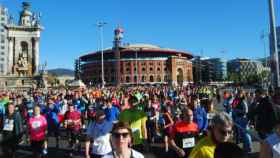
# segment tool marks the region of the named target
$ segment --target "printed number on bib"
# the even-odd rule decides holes
[[[138,128],[132,128],[132,133],[136,134],[139,133],[140,133],[140,129]]]
[[[183,148],[190,148],[195,146],[195,138],[193,137],[191,138],[186,138],[182,140],[183,142]]]
[[[39,121],[34,121],[32,124],[32,128],[35,129],[39,128],[41,126],[41,122]]]
[[[213,113],[208,113],[207,116],[208,121],[209,120],[213,118],[215,114]]]
[[[3,130],[6,131],[13,131],[14,125],[14,120],[12,120],[6,119],[5,122]]]

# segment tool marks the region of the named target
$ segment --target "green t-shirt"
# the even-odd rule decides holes
[[[146,128],[146,124],[147,118],[146,114],[142,111],[133,109],[127,109],[120,113],[120,117],[119,121],[126,122],[128,122],[130,125],[131,130],[132,128],[133,138],[133,145],[142,144],[144,139],[143,133],[143,131],[142,127]]]
[[[0,104],[4,105],[6,108],[9,102],[9,99],[7,98],[3,98],[5,99],[0,100]]]

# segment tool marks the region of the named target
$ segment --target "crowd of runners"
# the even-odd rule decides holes
[[[194,158],[200,158],[247,157],[252,150],[252,141],[257,140],[261,145],[260,156],[264,158],[275,157],[280,157],[280,111],[278,107],[280,103],[280,89],[268,92],[262,89],[257,89],[253,91],[245,91],[241,88],[222,89],[210,86],[192,86],[172,88],[167,86],[153,87],[137,87],[120,88],[108,87],[103,89],[95,88],[68,90],[64,88],[58,89],[35,89],[28,91],[0,91],[0,134],[1,147],[5,158],[15,158],[15,152],[20,144],[27,144],[31,146],[34,158],[48,157],[48,138],[54,137],[57,150],[62,139],[62,133],[66,133],[66,138],[69,143],[69,157],[82,154],[86,158],[142,158],[144,153],[149,152],[155,153],[156,157],[165,158],[187,157]],[[160,146],[160,150],[152,150],[155,145]],[[243,144],[242,149],[236,144]]]

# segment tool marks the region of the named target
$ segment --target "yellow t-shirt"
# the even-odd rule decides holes
[[[142,127],[145,127],[146,125],[147,117],[145,112],[138,110],[127,109],[120,113],[120,115],[119,120],[124,122],[128,122],[130,125],[131,130],[132,128],[133,138],[133,144],[135,145],[144,143],[143,142],[144,137],[143,135],[143,131]]]
[[[189,158],[214,158],[214,153],[216,146],[216,145],[212,140],[210,136],[209,136],[207,137],[206,137],[200,140],[199,142],[191,152],[189,156]]]

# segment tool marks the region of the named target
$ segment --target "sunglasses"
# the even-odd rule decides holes
[[[127,138],[129,135],[128,131],[127,133],[121,133],[115,132],[111,134],[113,135],[112,136],[115,138],[120,138],[122,135],[123,138]]]
[[[232,133],[232,130],[225,130],[219,129],[219,133],[224,136],[229,135],[233,134]]]

